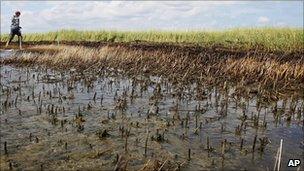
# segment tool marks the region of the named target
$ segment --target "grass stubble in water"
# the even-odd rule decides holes
[[[280,139],[284,139],[284,144],[281,168],[287,168],[283,164],[290,158],[303,158],[303,114],[304,110],[303,97],[294,95],[288,96],[279,96],[271,100],[265,100],[265,96],[258,96],[262,92],[267,92],[261,88],[257,96],[248,96],[256,93],[243,87],[225,82],[221,84],[206,84],[202,82],[183,82],[188,75],[183,74],[178,81],[163,77],[156,77],[148,73],[149,68],[138,66],[143,72],[136,70],[130,73],[108,67],[93,66],[85,69],[79,67],[66,69],[60,68],[50,69],[46,65],[15,66],[3,64],[1,68],[1,169],[16,169],[55,170],[66,169],[143,170],[194,170],[217,169],[242,169],[255,170],[272,169],[275,164],[275,155],[280,144]],[[23,54],[22,58],[14,60],[26,62],[33,60],[31,54]],[[41,57],[41,64],[50,59]],[[54,65],[61,60],[51,62]],[[241,89],[249,93],[240,93]],[[283,76],[277,83],[282,83]],[[112,61],[107,61],[110,67]]]

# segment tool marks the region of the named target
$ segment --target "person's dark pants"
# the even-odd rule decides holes
[[[10,43],[13,39],[16,34],[18,37],[18,38],[22,38],[22,34],[21,33],[20,28],[16,28],[18,27],[14,28],[11,28],[10,38],[8,43]]]

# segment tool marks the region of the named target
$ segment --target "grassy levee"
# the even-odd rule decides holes
[[[70,41],[106,42],[130,42],[139,41],[163,43],[185,43],[196,44],[204,46],[221,46],[226,48],[242,50],[257,49],[268,51],[284,51],[288,52],[297,51],[303,51],[304,37],[303,28],[239,28],[237,29],[231,29],[219,31],[108,31],[104,30],[96,31],[63,30],[44,33],[34,33],[24,34],[24,41],[31,42],[47,41],[51,42]],[[8,40],[8,34],[1,34],[1,42],[4,42]]]

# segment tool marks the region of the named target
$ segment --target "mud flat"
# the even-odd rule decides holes
[[[304,159],[303,125],[304,121],[303,81],[304,77],[303,60],[298,56],[273,54],[268,58],[262,53],[226,53],[220,50],[216,53],[202,50],[164,50],[114,45],[91,46],[77,45],[40,45],[27,47],[13,56],[1,54],[1,108],[0,121],[1,151],[0,166],[1,170],[15,169],[72,170],[82,169],[125,170],[182,170],[235,169],[258,170],[273,169],[281,139],[283,139],[283,148],[281,170],[287,169],[288,159],[295,158]]]

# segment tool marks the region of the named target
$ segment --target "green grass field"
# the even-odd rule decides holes
[[[53,32],[24,34],[24,41],[98,41],[121,42],[144,41],[150,42],[179,43],[192,43],[204,46],[220,45],[224,47],[242,49],[244,50],[257,48],[265,50],[278,51],[294,51],[303,50],[304,36],[303,28],[241,28],[237,29],[233,29],[220,31],[146,31],[107,31],[103,30],[99,31],[88,31],[62,30]],[[4,33],[1,37],[1,41],[3,42],[7,41],[9,35]]]

